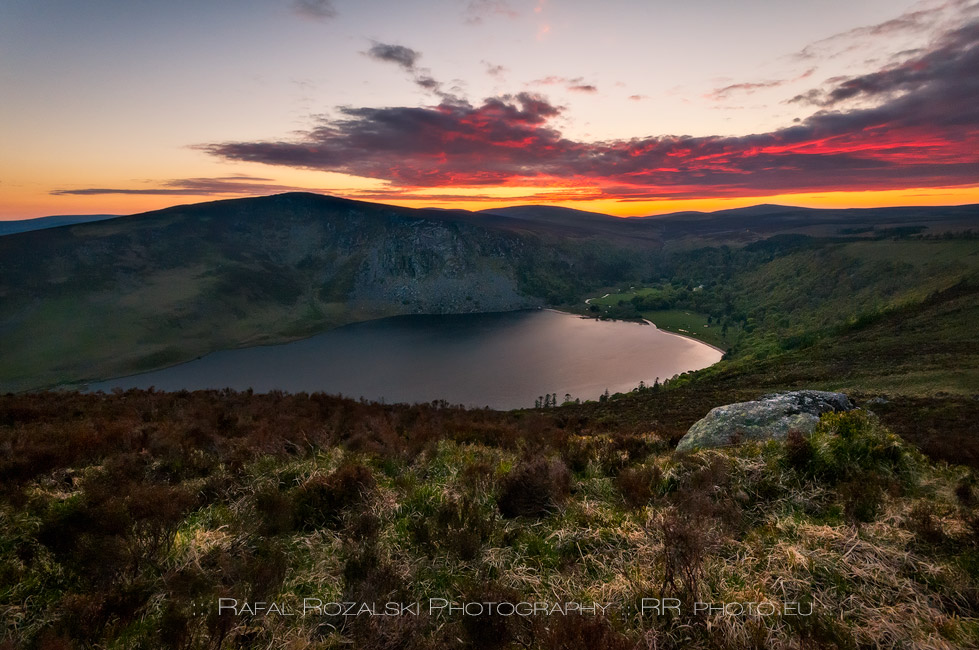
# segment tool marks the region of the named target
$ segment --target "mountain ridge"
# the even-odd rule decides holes
[[[294,340],[347,323],[402,314],[506,311],[570,301],[581,288],[612,280],[638,260],[604,243],[553,239],[545,243],[539,233],[478,222],[469,214],[403,208],[303,193],[288,193],[270,197],[234,199],[181,206],[67,227],[27,232],[0,238],[0,334],[7,352],[0,361],[0,390],[20,390],[121,375],[182,362],[214,350]]]
[[[750,256],[779,254],[781,244],[758,241],[781,234],[826,238],[865,239],[976,225],[979,207],[932,208],[857,212],[857,222],[832,211],[822,219],[808,220],[770,205],[766,215],[729,214],[702,218],[621,219],[562,208],[534,206],[496,213],[407,208],[294,191],[271,196],[218,200],[0,237],[0,339],[6,352],[0,360],[0,390],[23,390],[129,374],[172,365],[216,350],[291,341],[352,322],[405,314],[469,313],[579,304],[588,292],[625,283],[641,284],[676,275],[686,250],[717,248],[721,261],[734,248],[765,244]],[[576,217],[573,225],[554,221],[567,214]]]

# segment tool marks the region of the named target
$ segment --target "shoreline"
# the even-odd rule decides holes
[[[65,382],[46,388],[50,390],[60,390],[77,391],[82,393],[111,392],[110,388],[105,386],[95,387],[96,385],[134,378],[186,365],[221,352],[230,352],[256,348],[265,348],[286,345],[314,338],[342,328],[376,321],[417,316],[430,316],[434,314],[398,314],[398,315],[375,318],[347,323],[304,337],[296,339],[209,351],[205,354],[169,365],[124,375],[78,381]],[[632,322],[644,325],[651,325],[657,330],[694,341],[704,345],[724,355],[726,351],[705,341],[660,327],[650,320],[642,318],[634,320],[616,319],[603,319],[611,321]],[[483,314],[502,314],[522,312],[547,311],[557,314],[574,316],[591,320],[604,320],[593,316],[559,309],[552,307],[540,306],[535,308],[529,308],[499,312],[479,312]],[[439,314],[436,316],[463,316],[475,314]],[[19,392],[31,392],[31,389]]]
[[[677,336],[698,342],[711,348],[723,354],[727,354],[727,351],[723,349],[692,336],[678,333],[658,326],[654,323],[645,318],[641,320],[647,324],[651,325],[660,331]]]
[[[543,309],[561,313],[567,313],[593,320],[602,320],[628,322],[640,322],[654,327],[658,330],[669,334],[692,340],[707,346],[723,354],[727,354],[727,351],[721,348],[696,337],[676,332],[657,325],[653,322],[645,318],[641,318],[637,321],[632,319],[603,318],[587,314],[588,313],[563,312],[557,309],[546,307]]]

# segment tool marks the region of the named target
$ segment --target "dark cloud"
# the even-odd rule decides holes
[[[909,11],[895,18],[873,25],[855,28],[812,43],[796,54],[796,58],[811,59],[827,56],[833,56],[860,46],[865,46],[876,37],[893,37],[902,35],[927,33],[947,29],[949,25],[962,24],[979,14],[979,3],[974,0],[947,0],[946,2],[922,9]]]
[[[606,197],[637,198],[745,195],[781,192],[888,189],[977,183],[979,172],[979,27],[979,22],[953,31],[918,59],[868,75],[842,80],[810,97],[821,109],[792,126],[770,132],[736,137],[657,136],[595,142],[567,139],[554,124],[563,110],[542,96],[528,93],[487,99],[477,106],[454,97],[430,107],[342,108],[338,119],[322,121],[295,141],[228,142],[205,145],[201,149],[219,158],[338,172],[385,180],[400,188],[423,188],[540,183],[598,187]],[[853,98],[869,100],[859,107],[838,110],[836,104]]]
[[[155,187],[141,188],[103,188],[59,189],[49,193],[55,195],[173,195],[197,196],[220,195],[262,195],[281,192],[302,190],[302,188],[271,183],[271,179],[247,176],[232,176],[228,177],[176,179],[166,181]]]
[[[791,79],[784,79],[732,84],[715,90],[708,95],[708,98],[720,101],[737,92],[752,93],[759,90],[778,87],[805,79],[809,77],[815,72],[815,68],[811,68],[801,74]]]
[[[917,57],[872,73],[844,79],[836,78],[829,80],[834,86],[825,90],[812,90],[793,98],[790,102],[829,107],[847,100],[888,98],[906,92],[944,92],[955,94],[956,86],[962,84],[974,86],[979,69],[979,21],[944,34],[935,48]]]
[[[330,19],[336,16],[336,12],[332,0],[294,0],[293,5],[294,10],[299,14],[304,17],[320,20]]]
[[[421,56],[419,51],[403,46],[374,42],[373,46],[364,54],[378,61],[394,63],[410,75],[412,82],[424,90],[433,93],[444,101],[452,101],[456,100],[455,94],[443,90],[443,84],[432,76],[429,69],[418,67],[417,63]]]
[[[368,51],[367,55],[377,60],[387,62],[395,63],[407,71],[413,72],[417,61],[420,57],[420,53],[410,48],[399,45],[395,45],[376,42]]]

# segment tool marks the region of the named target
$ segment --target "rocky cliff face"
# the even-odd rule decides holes
[[[522,245],[518,239],[490,237],[467,225],[414,220],[398,224],[371,241],[365,248],[350,296],[353,303],[401,305],[407,313],[458,313],[504,311],[539,306],[542,300],[521,293],[510,261],[521,255]]]

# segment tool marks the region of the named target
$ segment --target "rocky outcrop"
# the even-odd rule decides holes
[[[792,430],[798,431],[804,435],[810,435],[814,430],[821,414],[833,411],[848,411],[854,408],[847,396],[841,393],[807,390],[801,390],[777,394],[766,395],[758,400],[727,405],[714,408],[703,418],[691,426],[677,446],[677,451],[690,451],[695,449],[727,446],[747,441],[784,440]]]

